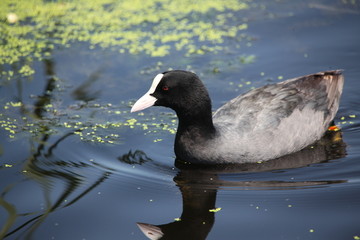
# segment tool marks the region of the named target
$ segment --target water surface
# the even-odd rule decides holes
[[[360,124],[359,120],[360,36],[360,9],[358,5],[336,1],[301,1],[256,1],[248,11],[234,12],[238,19],[247,17],[249,42],[228,41],[231,50],[215,54],[208,53],[200,56],[185,56],[177,51],[165,57],[149,57],[143,54],[136,55],[101,49],[89,49],[87,44],[80,43],[54,50],[52,58],[34,65],[36,72],[32,79],[19,79],[0,85],[0,100],[5,109],[1,116],[2,125],[16,118],[25,128],[14,136],[5,126],[0,129],[0,175],[0,235],[6,239],[147,239],[136,223],[144,223],[154,237],[160,229],[164,239],[332,239],[359,239],[360,183]],[[331,69],[344,69],[345,85],[340,108],[335,120],[341,131],[331,132],[320,142],[294,155],[266,163],[213,169],[181,169],[175,166],[173,147],[176,118],[170,110],[162,108],[152,108],[138,114],[129,114],[132,102],[147,90],[154,75],[170,68],[190,69],[198,73],[208,87],[215,109],[232,98],[252,88],[298,76]],[[10,102],[21,102],[23,106],[11,106]],[[30,128],[34,123],[38,128]]]

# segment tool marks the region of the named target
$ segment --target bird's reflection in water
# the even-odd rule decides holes
[[[228,173],[255,172],[303,167],[311,164],[324,162],[346,156],[346,146],[341,137],[341,132],[335,132],[329,131],[321,140],[301,151],[293,154],[276,159],[260,163],[244,164],[238,165],[234,164],[230,165],[203,166],[199,165],[195,166],[179,160],[176,161],[176,166],[181,170],[174,179],[182,194],[183,206],[183,210],[180,218],[172,222],[166,224],[156,225],[145,223],[137,223],[138,227],[148,238],[153,240],[158,239],[190,239],[195,240],[206,239],[215,221],[216,204],[216,196],[218,188],[229,187],[236,187],[240,189],[248,188],[263,189],[278,189],[301,188],[319,185],[318,186],[345,182],[345,180],[310,181],[231,181],[221,180],[220,175]]]
[[[138,226],[149,239],[205,239],[212,227],[214,222],[214,212],[209,210],[215,209],[217,189],[212,187],[210,188],[205,187],[202,183],[198,184],[197,180],[201,181],[205,179],[209,179],[216,174],[206,173],[202,174],[201,172],[197,172],[197,179],[193,179],[192,176],[193,172],[186,170],[187,171],[182,171],[173,179],[178,185],[182,194],[183,204],[183,210],[180,218],[173,222],[166,224],[156,226],[143,223],[138,223]]]

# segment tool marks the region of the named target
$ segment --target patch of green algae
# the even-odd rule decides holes
[[[40,138],[45,135],[50,135],[65,136],[70,134],[76,136],[82,141],[94,143],[109,144],[119,144],[123,142],[119,133],[131,129],[141,131],[146,135],[150,135],[154,142],[161,141],[161,135],[165,132],[172,134],[176,133],[177,122],[174,114],[156,114],[158,115],[139,113],[135,115],[136,119],[130,117],[128,103],[123,103],[118,106],[110,104],[89,104],[85,106],[72,106],[65,109],[55,108],[54,104],[49,104],[44,107],[45,110],[44,117],[40,119],[30,113],[35,109],[31,105],[27,106],[20,102],[8,102],[1,108],[0,119],[0,130],[3,130],[8,139],[15,139],[25,135],[34,139]],[[22,112],[23,116],[19,117]]]
[[[94,0],[90,1],[80,0],[68,1],[64,0],[54,1],[32,0],[1,0],[0,5],[0,65],[8,64],[21,63],[19,74],[26,76],[35,73],[30,64],[35,60],[41,60],[50,56],[53,49],[57,47],[67,47],[76,42],[87,42],[91,48],[99,47],[106,48],[113,47],[121,53],[126,52],[133,54],[144,53],[154,57],[159,57],[167,55],[172,51],[183,51],[185,55],[219,51],[225,48],[224,40],[239,37],[241,31],[247,28],[246,22],[234,21],[234,11],[239,11],[248,8],[248,1],[232,0],[225,1],[209,0],[192,1],[188,0]],[[9,80],[13,77],[12,70],[0,69],[1,75]]]
[[[90,1],[80,0],[69,1],[65,0],[52,1],[36,0],[0,0],[0,84],[20,79],[31,79],[35,72],[32,64],[36,61],[50,60],[55,49],[67,47],[79,42],[86,43],[90,49],[102,48],[129,54],[145,54],[152,57],[162,57],[177,51],[186,56],[216,53],[227,49],[229,40],[237,42],[246,37],[242,30],[247,29],[246,20],[239,20],[235,13],[249,8],[249,0],[230,0],[226,1],[208,0],[189,1],[171,0],[94,0]],[[175,135],[177,122],[174,114],[155,115],[139,113],[135,115],[129,115],[129,103],[123,103],[119,107],[109,104],[87,103],[83,106],[62,106],[61,100],[56,102],[60,96],[55,96],[38,111],[39,106],[19,102],[5,102],[0,108],[0,127],[10,140],[27,134],[34,138],[40,138],[45,135],[54,135],[63,136],[70,134],[77,136],[83,141],[99,143],[120,143],[122,140],[118,133],[125,129],[139,130],[152,137],[154,142],[159,142],[164,131]],[[56,95],[61,94],[55,90],[50,90]]]

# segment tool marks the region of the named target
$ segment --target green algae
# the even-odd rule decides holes
[[[79,109],[74,107],[65,109],[55,108],[54,104],[49,104],[45,106],[45,114],[43,118],[39,119],[31,114],[33,110],[33,106],[25,106],[20,102],[8,102],[3,106],[2,113],[0,113],[0,129],[4,130],[5,136],[9,139],[16,139],[16,137],[30,136],[33,140],[44,135],[57,135],[62,136],[69,134],[76,136],[80,140],[85,142],[107,144],[122,144],[120,133],[129,129],[142,132],[145,135],[149,135],[153,142],[158,142],[163,140],[159,137],[164,133],[176,134],[177,122],[175,119],[175,115],[171,113],[154,115],[150,114],[145,115],[142,113],[137,114],[136,118],[130,118],[128,107],[129,103],[123,103],[118,106],[111,104],[88,104],[92,107],[86,106]],[[20,112],[25,112],[28,114],[19,119]],[[94,117],[94,108],[98,117]],[[118,114],[123,116],[119,119]]]
[[[53,49],[60,47],[67,47],[76,42],[85,42],[89,44],[90,49],[98,47],[103,48],[112,48],[122,53],[127,52],[131,54],[145,54],[155,57],[165,56],[174,51],[180,51],[187,55],[221,51],[226,48],[225,41],[230,38],[239,38],[241,32],[247,28],[247,22],[234,21],[234,12],[249,8],[248,1],[230,0],[225,2],[213,0],[185,1],[161,0],[136,1],[132,0],[117,1],[113,0],[97,0],[87,1],[83,0],[69,1],[62,0],[58,1],[24,0],[15,1],[11,0],[1,0],[0,5],[0,65],[20,63],[19,73],[23,76],[28,76],[35,73],[31,63],[35,60],[40,60],[51,57]],[[2,77],[11,81],[13,69],[2,70]]]
[[[236,42],[238,47],[240,40],[250,41],[243,31],[248,27],[246,21],[239,18],[236,12],[248,9],[250,0],[237,0],[221,1],[209,0],[189,1],[151,0],[147,1],[133,0],[116,1],[112,0],[75,1],[11,0],[1,0],[0,5],[0,85],[10,81],[22,79],[32,80],[36,69],[35,62],[42,61],[47,65],[48,87],[42,96],[35,96],[35,105],[20,102],[7,102],[3,104],[0,116],[0,129],[4,130],[10,139],[28,134],[35,138],[45,134],[62,135],[69,133],[83,141],[98,143],[118,144],[123,140],[118,133],[125,129],[141,131],[146,135],[152,135],[152,142],[161,142],[163,132],[175,134],[177,122],[174,114],[151,115],[140,113],[130,116],[128,102],[117,106],[92,102],[87,103],[83,106],[62,106],[60,92],[65,89],[66,81],[56,78],[52,63],[52,55],[56,49],[70,47],[74,44],[81,42],[91,49],[105,49],[119,53],[147,55],[156,58],[156,65],[143,69],[140,73],[145,75],[164,68],[160,58],[176,52],[184,56],[215,54],[226,50]],[[230,64],[251,63],[255,57],[243,55]],[[213,74],[226,68],[221,61],[214,63]],[[190,64],[186,70],[193,70]]]

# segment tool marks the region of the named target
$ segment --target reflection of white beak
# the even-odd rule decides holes
[[[144,234],[147,237],[152,240],[157,240],[161,238],[164,235],[160,228],[156,226],[150,224],[142,223],[137,223],[137,225]]]
[[[134,112],[139,111],[145,109],[154,105],[157,99],[150,94],[153,94],[155,92],[156,88],[163,77],[163,74],[158,74],[154,79],[150,88],[148,92],[145,94],[139,99],[136,102],[133,106],[131,110],[131,112]]]

